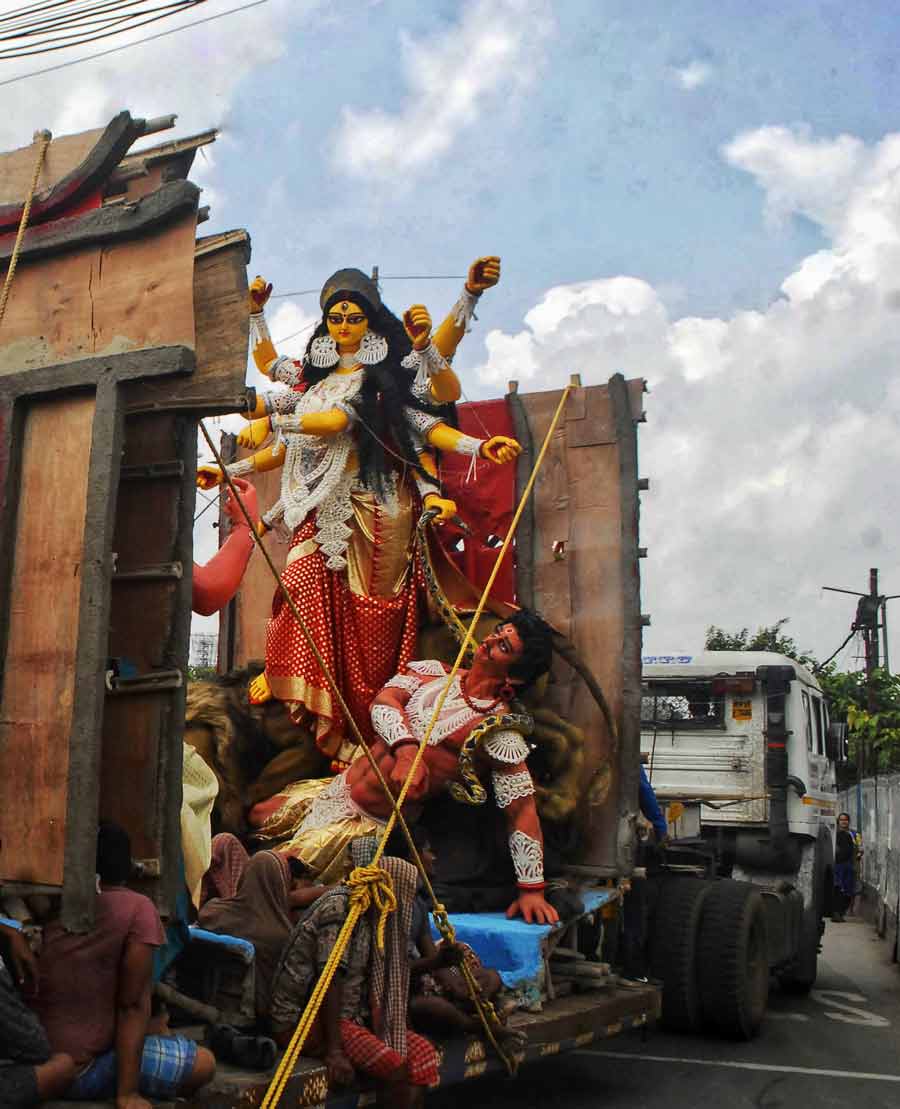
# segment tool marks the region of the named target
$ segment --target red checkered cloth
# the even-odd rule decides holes
[[[436,1049],[429,1041],[411,1030],[407,1030],[407,1052],[406,1059],[366,1028],[352,1021],[341,1020],[339,1024],[343,1049],[354,1068],[377,1080],[391,1080],[405,1060],[409,1084],[433,1088],[439,1084],[439,1059]]]

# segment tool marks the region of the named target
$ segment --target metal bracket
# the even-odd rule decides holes
[[[174,669],[170,670],[161,670],[146,674],[132,677],[116,677],[113,671],[107,671],[106,678],[106,687],[109,695],[122,695],[151,693],[168,691],[181,688],[184,683],[184,677],[182,671]]]
[[[183,564],[179,561],[169,563],[151,564],[129,570],[122,571],[116,570],[113,576],[113,580],[119,582],[152,581],[156,580],[179,579],[183,578]]]
[[[151,480],[163,478],[181,478],[184,474],[184,464],[182,460],[167,461],[142,465],[130,465],[121,467],[120,480]]]

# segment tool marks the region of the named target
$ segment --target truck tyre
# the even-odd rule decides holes
[[[798,953],[794,963],[786,970],[779,974],[779,981],[783,989],[787,992],[800,995],[807,994],[813,987],[817,974],[817,959],[820,940],[820,916],[814,905],[804,910],[802,921]]]
[[[693,878],[665,880],[661,886],[652,938],[650,966],[652,976],[663,982],[662,1022],[668,1029],[681,1032],[698,1031],[702,1015],[697,972],[697,941],[704,904],[712,888],[709,883]]]
[[[712,884],[705,904],[700,928],[698,950],[699,986],[704,1023],[726,1035],[741,1039],[751,1039],[757,1032],[762,1021],[768,997],[769,975],[766,917],[762,896],[751,885],[722,879]]]

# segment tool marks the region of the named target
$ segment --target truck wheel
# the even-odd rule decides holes
[[[814,906],[804,910],[801,928],[800,945],[796,959],[789,969],[779,975],[779,982],[785,991],[796,994],[807,994],[815,983],[817,972],[817,960],[820,937],[820,918]]]
[[[702,1015],[697,972],[697,941],[704,904],[712,888],[709,883],[692,878],[666,880],[661,886],[651,948],[651,975],[663,982],[662,1023],[670,1030],[685,1032],[699,1030]]]
[[[700,928],[698,952],[699,984],[703,1018],[707,1025],[735,1038],[750,1039],[757,1033],[765,1011],[768,996],[769,974],[766,917],[762,896],[750,885],[728,880],[713,883],[706,901]]]

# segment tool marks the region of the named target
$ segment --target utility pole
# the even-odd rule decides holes
[[[880,598],[878,594],[878,569],[873,567],[870,571],[869,595],[861,595],[858,603],[854,627],[862,632],[864,637],[867,687],[867,708],[870,713],[875,712],[874,673],[879,667],[879,640],[878,636],[879,622]]]
[[[879,667],[879,628],[883,633],[885,669],[888,663],[887,626],[887,600],[895,599],[897,595],[883,596],[878,593],[878,568],[870,568],[868,593],[835,587],[823,586],[825,590],[853,595],[859,598],[855,616],[851,630],[862,632],[864,641],[866,674],[867,709],[870,714],[876,712],[875,681],[875,673]],[[863,752],[862,764],[866,762],[867,752]],[[866,768],[860,765],[860,773]]]
[[[898,595],[884,596],[878,593],[878,568],[870,568],[869,589],[867,593],[837,587],[823,586],[825,590],[853,595],[859,598],[852,630],[862,632],[864,639],[867,685],[867,696],[869,712],[874,710],[874,671],[878,669],[880,664],[880,648],[878,631],[882,631],[882,640],[884,651],[884,665],[887,670],[889,657],[887,635],[887,602],[892,599],[896,599]]]

